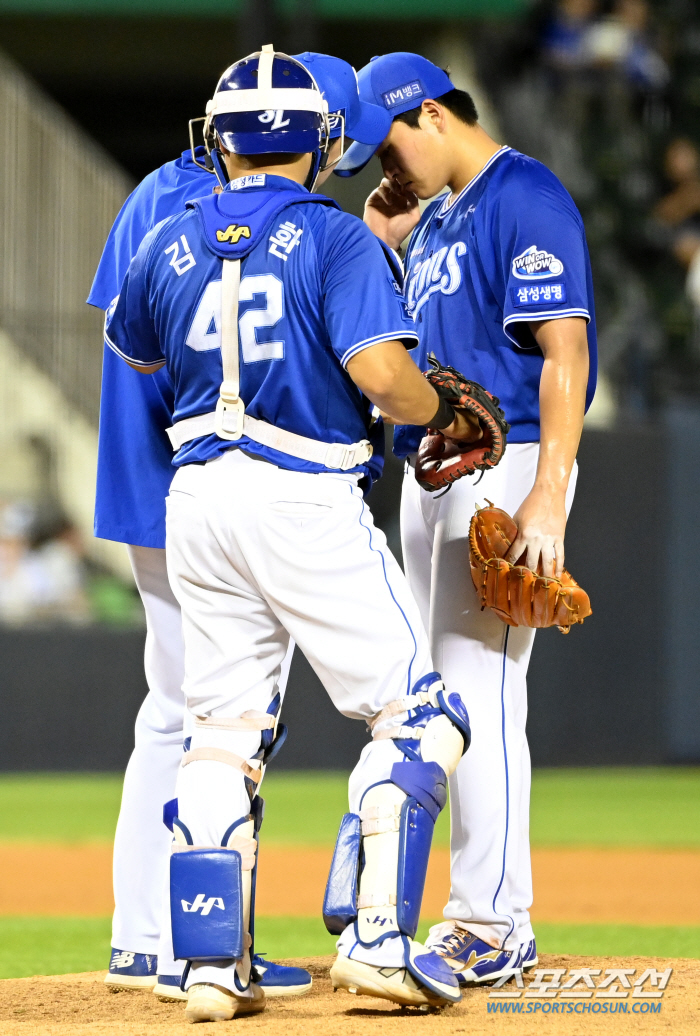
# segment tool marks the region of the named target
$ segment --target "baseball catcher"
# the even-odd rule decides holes
[[[541,628],[557,625],[562,633],[568,633],[572,625],[582,622],[591,612],[589,597],[565,568],[560,577],[543,575],[541,561],[537,572],[520,564],[512,564],[505,558],[518,533],[516,522],[504,511],[492,505],[478,510],[471,521],[469,534],[470,564],[473,582],[481,601],[482,610],[487,606],[507,625]]]
[[[465,442],[456,442],[445,437],[438,428],[428,428],[418,450],[415,469],[416,479],[424,490],[432,492],[448,487],[461,476],[474,474],[476,469],[484,471],[496,466],[503,456],[510,427],[499,405],[499,400],[478,383],[468,379],[453,367],[441,365],[431,352],[427,357],[432,369],[423,373],[436,390],[446,411],[444,427],[451,423],[446,419],[458,409],[473,415],[478,422],[481,432],[478,438]]]

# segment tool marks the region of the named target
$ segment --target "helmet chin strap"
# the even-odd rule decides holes
[[[224,189],[230,181],[230,177],[227,169],[222,151],[217,147],[213,147],[208,156],[212,162],[213,170],[222,189]]]

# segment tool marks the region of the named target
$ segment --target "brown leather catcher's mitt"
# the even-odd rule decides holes
[[[572,625],[582,622],[591,613],[590,598],[565,569],[561,578],[547,577],[526,567],[509,563],[505,557],[517,534],[517,525],[506,512],[493,506],[477,510],[471,521],[469,536],[471,575],[483,609],[488,606],[508,625],[541,628],[557,625],[562,633],[568,633]]]
[[[479,440],[472,443],[461,443],[448,439],[438,430],[428,428],[420,444],[416,461],[415,476],[422,488],[431,493],[444,488],[463,476],[474,474],[476,469],[485,470],[495,467],[503,456],[510,427],[499,405],[499,400],[477,383],[468,379],[453,367],[441,365],[432,352],[428,357],[431,369],[423,374],[441,396],[456,409],[470,412],[478,418],[483,434]]]

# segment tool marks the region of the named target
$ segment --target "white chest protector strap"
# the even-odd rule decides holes
[[[366,462],[372,455],[373,449],[368,440],[352,444],[326,443],[287,431],[245,414],[245,406],[239,395],[240,384],[238,323],[238,309],[240,285],[240,260],[224,260],[222,275],[221,349],[222,355],[223,379],[215,412],[184,419],[167,430],[173,449],[178,450],[187,442],[204,435],[215,434],[224,440],[237,441],[244,435],[256,442],[299,459],[325,466],[330,469],[346,471]]]

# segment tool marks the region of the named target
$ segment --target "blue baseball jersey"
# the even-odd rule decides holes
[[[174,399],[172,383],[166,369],[147,377],[129,368],[112,350],[104,348],[94,530],[96,536],[136,545],[163,548],[165,544],[165,501],[174,472],[172,465],[172,448],[164,430],[172,423]],[[211,193],[216,182],[213,176],[197,166],[188,149],[180,157],[148,175],[128,198],[118,215],[107,240],[87,302],[106,311],[117,295],[130,263],[146,234],[163,219],[184,211],[187,202]],[[197,157],[203,161],[204,147],[197,149]]]
[[[427,354],[433,351],[441,362],[453,366],[497,396],[511,426],[508,441],[518,443],[540,441],[539,386],[544,359],[527,322],[575,316],[586,319],[590,361],[586,408],[590,405],[595,390],[597,361],[592,276],[582,219],[571,197],[554,174],[537,161],[507,147],[500,149],[452,203],[440,197],[426,209],[410,240],[406,258],[406,300],[421,342],[413,357],[422,370],[428,369]],[[401,457],[415,451],[425,430],[403,425],[395,430],[394,450]]]
[[[413,347],[418,337],[406,310],[401,283],[397,281],[379,243],[360,220],[340,211],[335,203],[284,177],[256,174],[236,179],[222,194],[195,202],[185,213],[165,221],[147,235],[127,272],[118,301],[106,320],[106,342],[122,357],[144,367],[165,363],[174,387],[174,422],[215,410],[222,378],[221,335],[222,274],[223,258],[242,258],[239,307],[240,394],[249,416],[315,440],[350,444],[368,437],[370,404],[346,373],[346,365],[358,352],[386,340],[398,339]],[[234,443],[211,434],[186,443],[175,456],[174,465],[208,461],[234,446],[294,471],[321,472],[327,468],[266,447],[244,436]],[[371,475],[369,465],[353,469],[361,476]]]

